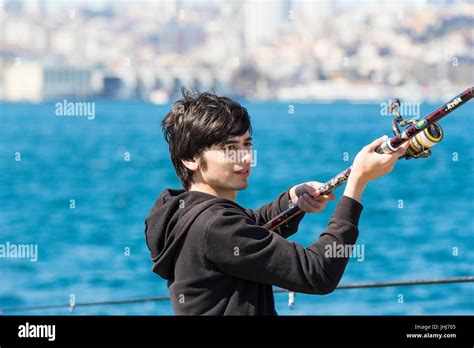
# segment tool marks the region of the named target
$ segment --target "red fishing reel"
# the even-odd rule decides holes
[[[431,156],[432,153],[430,149],[443,139],[443,131],[441,127],[438,123],[434,122],[421,132],[409,140],[409,146],[405,154],[404,158],[408,160],[412,158],[425,158]],[[419,120],[415,119],[403,119],[400,112],[400,99],[394,98],[390,103],[389,108],[389,112],[394,115],[394,119],[392,121],[392,129],[395,136],[396,136],[402,133],[399,127],[407,127],[418,124]]]

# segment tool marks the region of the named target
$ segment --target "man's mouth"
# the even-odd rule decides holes
[[[250,169],[243,169],[245,170],[236,171],[235,173],[240,175],[247,176],[249,175]]]

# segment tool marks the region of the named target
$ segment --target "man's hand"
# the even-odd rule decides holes
[[[292,187],[289,192],[291,200],[294,204],[297,204],[299,208],[305,212],[321,212],[325,207],[327,202],[335,199],[335,195],[331,192],[330,194],[321,196],[318,188],[323,184],[319,182],[313,181],[297,185]]]
[[[388,136],[384,136],[375,140],[371,143],[362,148],[355,158],[352,166],[352,170],[347,182],[344,195],[360,202],[363,193],[366,187],[367,183],[391,172],[399,158],[404,155],[409,145],[409,141],[399,147],[396,151],[390,154],[379,154],[375,152],[376,148],[389,138]]]
[[[390,154],[379,154],[375,152],[375,149],[389,138],[386,135],[375,140],[363,148],[357,155],[354,160],[350,176],[361,180],[367,183],[391,172],[399,158],[404,155],[409,145],[409,141],[399,147],[396,151]]]

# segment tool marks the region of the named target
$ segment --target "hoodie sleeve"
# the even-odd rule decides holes
[[[306,248],[297,243],[285,239],[279,235],[257,225],[247,216],[237,209],[221,209],[208,224],[205,241],[205,258],[218,270],[229,275],[254,282],[277,286],[292,291],[315,294],[326,294],[332,292],[337,286],[342,276],[349,259],[348,255],[333,257],[327,251],[340,245],[352,245],[356,242],[358,235],[358,224],[360,215],[363,208],[360,203],[346,196],[342,196],[339,201],[326,229],[313,244]]]
[[[262,226],[273,218],[289,208],[290,198],[289,191],[280,193],[276,200],[266,204],[256,210],[245,209],[246,213],[255,220],[257,225]],[[287,238],[297,232],[299,224],[306,213],[302,213],[285,223],[275,230],[279,234],[283,237]]]

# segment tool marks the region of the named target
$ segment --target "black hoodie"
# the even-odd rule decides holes
[[[314,294],[326,294],[332,292],[339,283],[348,261],[348,257],[325,257],[325,245],[355,244],[358,234],[358,221],[363,207],[360,203],[346,196],[341,197],[326,230],[322,233],[317,241],[305,249],[300,244],[284,239],[296,232],[304,213],[272,232],[260,226],[289,207],[289,192],[282,192],[275,201],[264,205],[258,210],[245,209],[233,201],[213,196],[202,192],[168,189],[161,193],[145,222],[146,241],[154,264],[152,270],[163,278],[168,280],[168,287],[174,310],[177,315],[276,315],[272,285],[293,291]],[[181,226],[178,232],[175,227],[179,220]],[[180,220],[188,212],[184,220]]]

